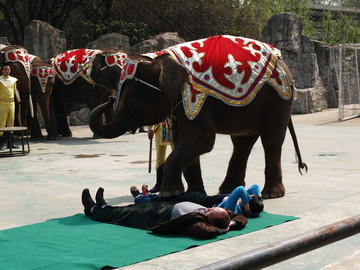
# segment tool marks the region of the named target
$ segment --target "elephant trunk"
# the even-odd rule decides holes
[[[103,115],[107,110],[111,110],[115,99],[113,98],[111,96],[107,102],[100,105],[92,110],[90,114],[89,121],[89,126],[93,133],[98,136],[102,138],[106,138],[109,139],[117,137],[127,132],[127,130],[121,130],[121,128],[119,128],[118,122],[116,117],[113,118],[108,124],[104,124],[103,121]]]

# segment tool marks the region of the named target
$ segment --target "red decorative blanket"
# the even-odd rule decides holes
[[[17,62],[21,63],[24,67],[26,73],[29,79],[30,79],[30,64],[29,55],[26,49],[20,49],[6,48],[6,47],[2,49],[1,52],[5,54],[5,58],[7,62]]]
[[[199,112],[208,95],[215,97],[232,106],[244,106],[251,102],[265,82],[272,84],[283,99],[288,99],[292,96],[286,74],[277,63],[278,57],[280,57],[280,51],[268,44],[251,39],[226,35],[220,35],[204,39],[193,41],[176,45],[157,53],[147,54],[147,56],[153,57],[165,53],[169,53],[174,57],[187,69],[189,76],[183,91],[183,100],[186,113],[189,119],[194,119]]]
[[[32,71],[31,76],[33,76],[37,78],[38,79],[43,93],[45,93],[46,87],[46,86],[48,79],[54,76],[54,72],[52,68],[48,66],[40,66],[32,68]]]
[[[54,76],[54,71],[52,67],[44,65],[45,66],[42,66],[32,67],[31,72],[31,76],[37,78],[41,87],[42,92],[45,93],[46,89],[46,86],[48,79]],[[31,54],[29,54],[30,62],[31,65],[36,56]]]
[[[52,59],[52,63],[57,76],[62,80],[65,85],[68,85],[75,81],[79,76],[81,76],[90,83],[94,83],[90,75],[91,71],[91,65],[96,55],[103,52],[102,50],[82,49],[77,49],[75,50],[70,50],[56,56]]]

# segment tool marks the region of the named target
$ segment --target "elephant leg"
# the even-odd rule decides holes
[[[186,166],[185,173],[191,189],[202,184],[202,179],[198,179],[201,175],[199,162],[195,160],[198,159],[201,154],[212,151],[215,140],[215,131],[209,131],[208,127],[205,127],[194,120],[184,128],[178,130],[177,138],[175,148],[166,160],[164,167],[164,174],[163,185],[160,192],[160,197],[172,197],[184,193],[184,187],[181,178],[182,171]],[[191,172],[196,176],[194,178],[190,177]],[[197,177],[194,185],[191,181]]]
[[[40,107],[44,120],[47,133],[47,140],[57,140],[59,139],[59,135],[57,133],[57,129],[55,117],[55,114],[51,103],[50,100],[41,100],[39,103]]]
[[[47,137],[48,140],[58,140],[60,139],[57,127],[55,112],[54,106],[51,98],[49,98],[47,105],[44,109],[46,112],[47,110],[48,117],[47,115],[48,120],[48,124],[45,123],[48,134]]]
[[[58,131],[60,136],[65,137],[72,137],[72,133],[69,127],[67,119],[67,106],[64,104],[56,106],[56,112]]]
[[[264,199],[273,198],[277,198],[285,196],[285,188],[282,182],[281,156],[282,149],[282,145],[285,137],[286,126],[284,130],[281,134],[267,133],[265,132],[266,136],[261,135],[261,138],[264,150],[265,156],[265,183],[264,187],[262,191],[262,196]]]
[[[85,101],[87,105],[90,110],[91,111],[102,103],[102,99],[99,97],[90,96],[86,96],[85,99]],[[106,121],[106,123],[108,123],[108,119],[107,115],[109,114],[109,111],[111,112],[113,111],[112,109],[110,110],[108,110],[101,116],[101,120],[103,123],[105,119]],[[100,139],[100,137],[95,134],[93,134],[93,138],[96,139]]]
[[[188,185],[187,191],[185,192],[199,192],[205,194],[206,194],[205,188],[204,187],[202,178],[200,162],[200,158],[198,157],[189,162],[185,167],[184,166],[183,173],[186,181]]]
[[[34,109],[33,107],[34,112],[34,116],[32,119],[30,116],[28,122],[30,126],[31,140],[39,140],[43,139],[43,137],[40,126],[39,121],[37,116],[38,112],[37,102],[34,99],[33,101]]]
[[[229,193],[238,186],[245,186],[245,180],[246,170],[248,158],[254,145],[257,140],[259,136],[257,133],[256,135],[244,137],[240,136],[230,136],[234,147],[231,159],[230,159],[228,168],[226,176],[223,182],[219,188],[219,194]]]

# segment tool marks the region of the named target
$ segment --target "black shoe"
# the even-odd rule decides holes
[[[97,192],[96,195],[95,200],[96,198],[96,205],[101,206],[107,205],[106,201],[104,199],[103,192],[104,194],[104,189],[100,187]]]
[[[95,204],[95,203],[91,197],[89,190],[90,189],[84,189],[82,193],[82,203],[84,207],[84,212],[86,216],[91,216],[91,208],[96,205]]]
[[[148,191],[151,193],[156,193],[160,191],[161,187],[161,186],[156,184],[153,188]]]
[[[130,191],[132,195],[134,198],[140,194],[140,192],[136,186],[131,186]]]

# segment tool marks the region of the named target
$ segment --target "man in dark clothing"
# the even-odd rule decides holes
[[[247,221],[246,217],[240,214],[236,214],[229,210],[217,207],[213,207],[209,208],[199,204],[187,201],[156,201],[144,204],[134,204],[126,206],[110,206],[106,204],[103,195],[104,190],[100,187],[96,194],[96,204],[93,200],[88,189],[84,189],[82,195],[82,202],[84,206],[84,211],[86,215],[97,221],[142,229],[146,229],[155,233],[170,234],[185,234],[199,238],[206,239],[213,238],[229,230],[240,229],[246,225]]]

